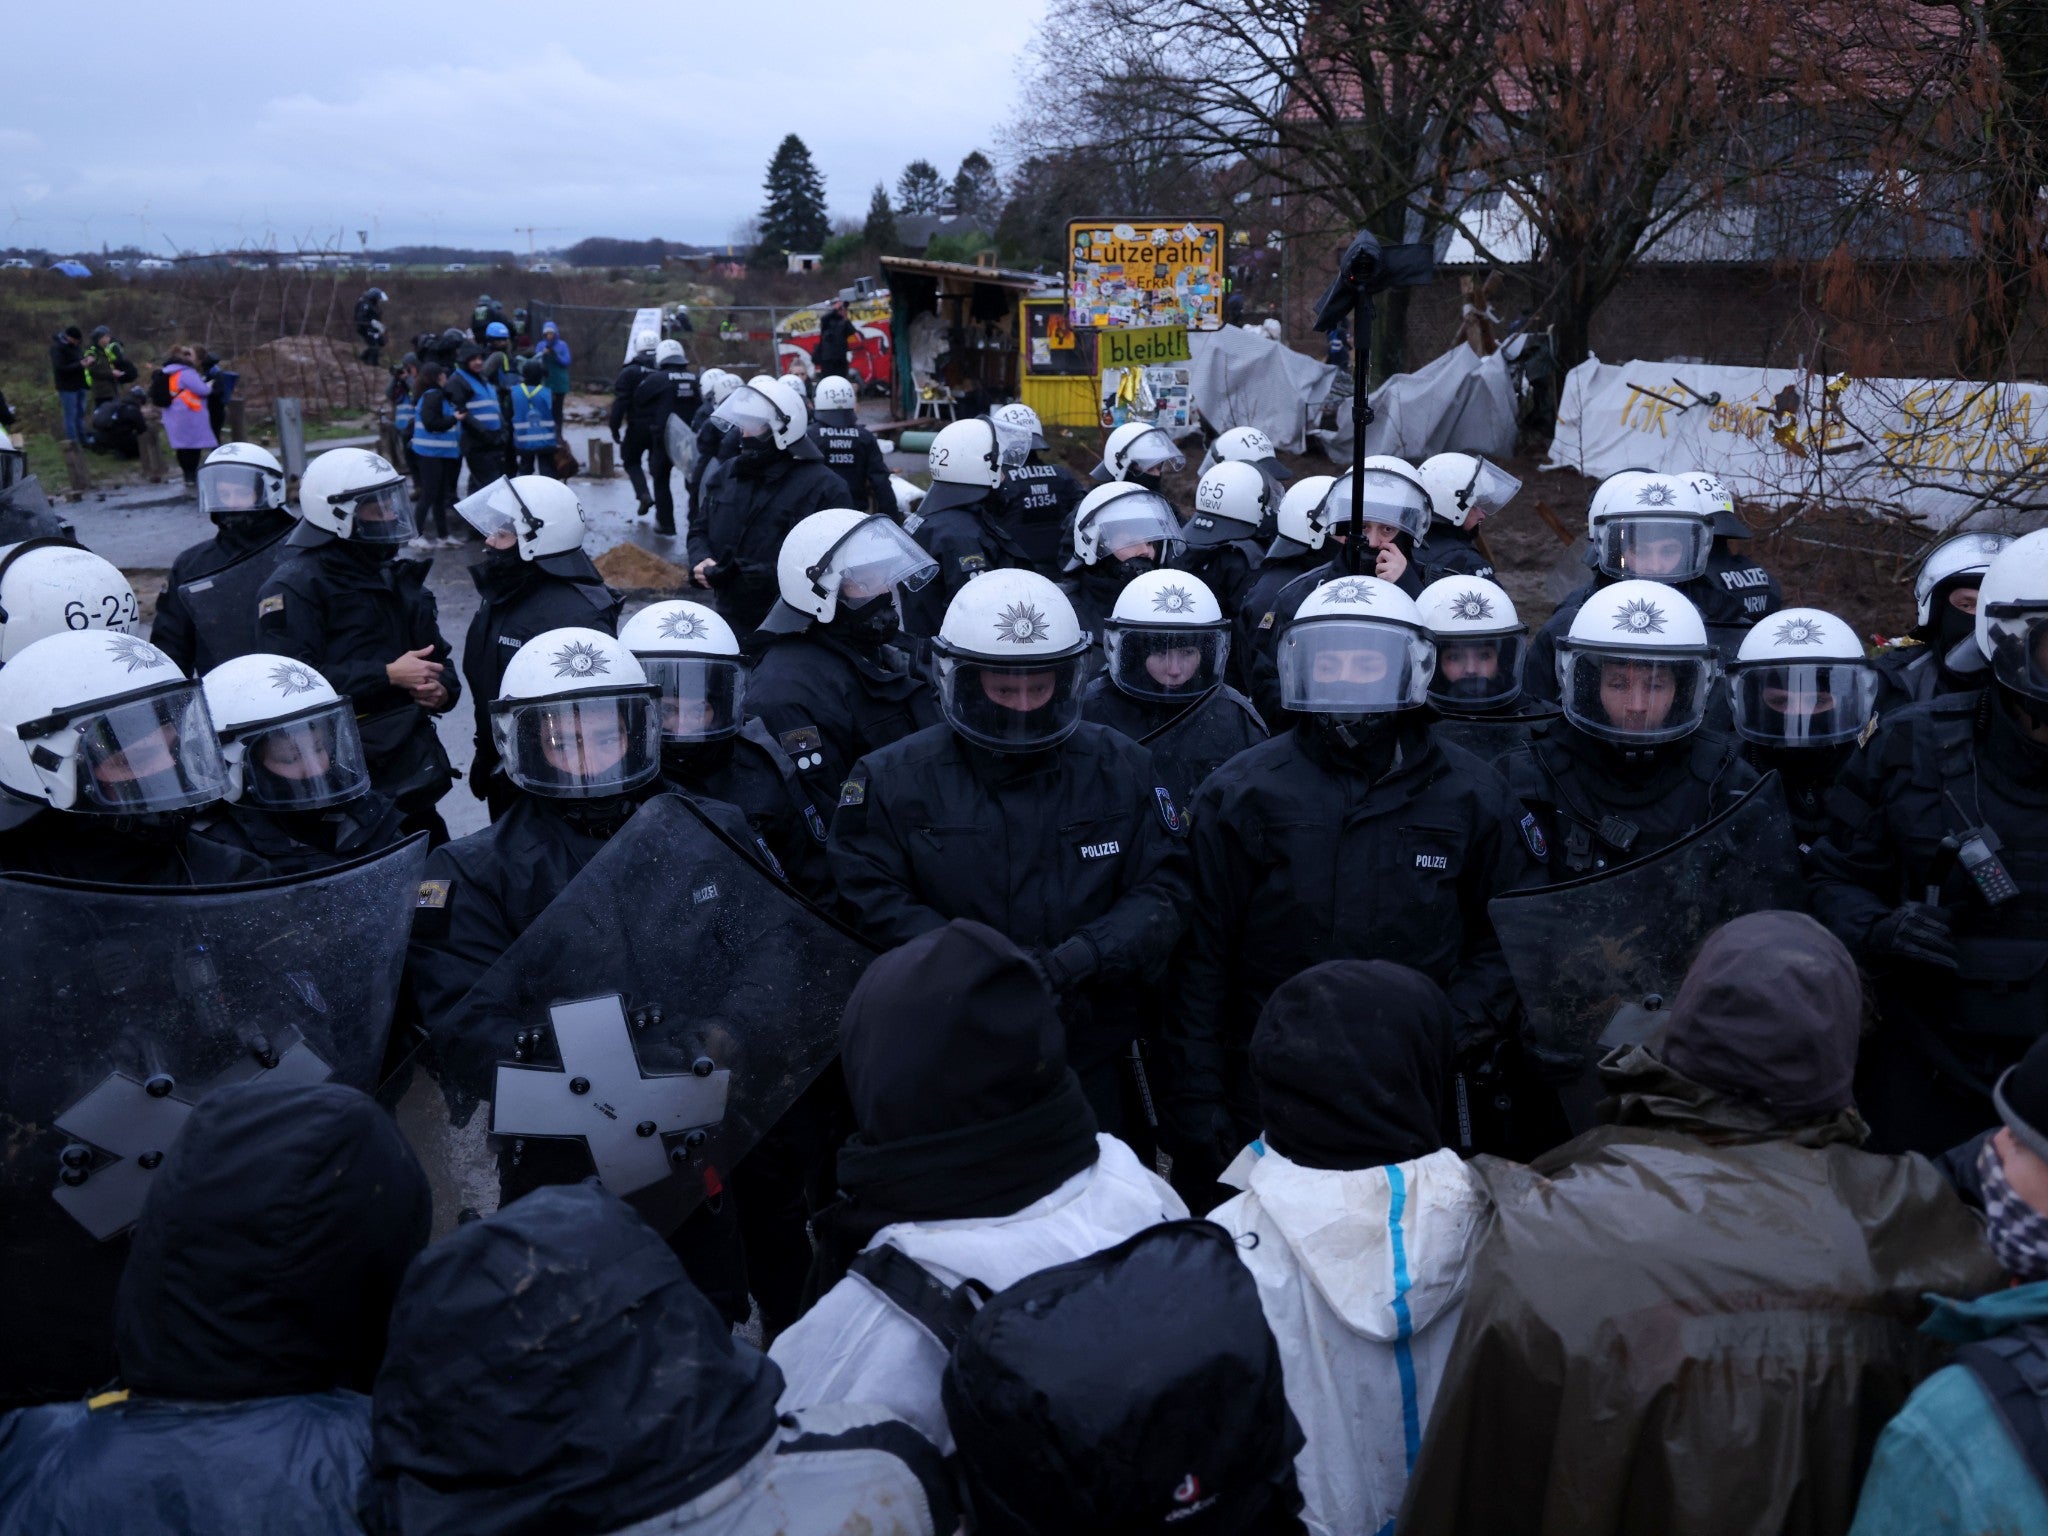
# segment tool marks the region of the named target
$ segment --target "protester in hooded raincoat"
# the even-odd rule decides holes
[[[390,1308],[407,1265],[427,1242],[431,1213],[427,1181],[393,1122],[369,1096],[338,1084],[303,1085],[261,1080],[212,1092],[196,1106],[150,1189],[120,1285],[114,1320],[120,1387],[89,1401],[22,1410],[0,1421],[0,1532],[17,1536],[339,1536],[357,1532],[356,1491],[370,1444],[370,1386],[383,1353]]]
[[[1975,1297],[2001,1278],[1973,1214],[1924,1158],[1865,1153],[1851,1091],[1863,998],[1852,958],[1819,924],[1797,913],[1759,912],[1711,934],[1686,977],[1659,1045],[1622,1047],[1601,1063],[1613,1119],[1523,1168],[1484,1158],[1473,1165],[1489,1199],[1461,1324],[1399,1522],[1402,1535],[1657,1532],[1666,1536],[1831,1533],[1846,1529],[1878,1430],[1941,1355],[1916,1329],[1927,1291]]]
[[[955,1530],[952,1494],[937,1452],[905,1425],[873,1410],[841,1408],[777,1416],[781,1372],[731,1331],[652,1228],[593,1182],[539,1189],[441,1241],[412,1268],[393,1312],[389,1355],[376,1383],[371,1477],[363,1499],[367,1527],[396,1536],[543,1536],[603,1532],[610,1536],[750,1536],[779,1531],[795,1536],[930,1536]]]
[[[1288,1401],[1308,1440],[1296,1460],[1308,1530],[1318,1536],[1379,1532],[1390,1525],[1401,1502],[1461,1315],[1473,1239],[1485,1206],[1476,1177],[1444,1140],[1454,1048],[1452,1010],[1442,990],[1418,971],[1388,961],[1344,960],[1320,964],[1282,983],[1263,1007],[1249,1053],[1265,1130],[1223,1174],[1223,1182],[1245,1191],[1211,1214],[1237,1241],[1237,1254],[1254,1278],[1285,1369]]]
[[[855,988],[841,1023],[842,1064],[859,1129],[838,1155],[839,1200],[816,1216],[818,1304],[774,1342],[770,1354],[786,1376],[784,1405],[865,1401],[899,1414],[949,1453],[953,1444],[939,1396],[947,1352],[924,1327],[848,1266],[863,1252],[892,1247],[949,1288],[971,1278],[1000,1289],[1040,1269],[1102,1249],[1147,1226],[1187,1215],[1181,1200],[1118,1139],[1097,1133],[1094,1113],[1066,1059],[1063,1026],[1051,995],[1023,952],[991,927],[956,919],[876,958]]]
[[[2048,1039],[2043,1039],[2001,1077],[1994,1099],[2004,1127],[1958,1150],[1970,1191],[1985,1207],[1988,1241],[2012,1287],[1975,1300],[1938,1298],[1923,1332],[1956,1348],[1955,1361],[1923,1382],[1879,1439],[1850,1536],[1918,1536],[1931,1531],[1961,1536],[2007,1536],[2048,1531]]]

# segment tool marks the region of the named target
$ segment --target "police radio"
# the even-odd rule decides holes
[[[1998,855],[2001,844],[1994,830],[1987,827],[1967,830],[1960,840],[1957,851],[1957,861],[1988,905],[1995,909],[2018,898],[2022,891]]]

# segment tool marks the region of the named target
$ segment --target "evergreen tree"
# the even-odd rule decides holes
[[[782,140],[769,164],[765,185],[767,201],[760,218],[761,248],[768,251],[820,251],[831,230],[826,208],[824,183],[803,140],[793,133]]]
[[[938,212],[946,194],[946,186],[937,168],[927,160],[920,158],[909,163],[899,177],[896,187],[896,211],[902,214],[932,214]]]
[[[1001,185],[994,165],[986,154],[977,149],[963,159],[952,182],[951,193],[956,216],[976,220],[986,227],[1000,211],[1002,200]]]
[[[864,244],[876,254],[895,254],[900,248],[900,236],[897,228],[895,212],[884,184],[878,181],[874,188],[864,227]]]

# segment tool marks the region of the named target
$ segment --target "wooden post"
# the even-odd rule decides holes
[[[226,403],[225,410],[229,441],[248,442],[246,416],[246,402],[238,397],[231,397]]]
[[[75,441],[67,439],[64,443],[63,448],[70,489],[80,492],[91,489],[92,479],[83,447]]]
[[[613,444],[607,436],[594,435],[587,439],[587,453],[586,472],[590,478],[600,480],[614,478],[617,473]]]
[[[154,431],[146,430],[138,437],[142,474],[153,483],[160,483],[167,477],[168,469],[162,443]]]

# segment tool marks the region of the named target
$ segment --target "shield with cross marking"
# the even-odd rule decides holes
[[[733,1167],[834,1056],[843,1005],[874,950],[790,891],[683,796],[663,794],[645,804],[479,981],[432,1043],[437,1093],[421,1067],[398,1098],[398,1118],[435,1183],[437,1232],[451,1227],[463,1210],[486,1213],[533,1187],[596,1176],[664,1232],[673,1231],[706,1196],[720,1193]]]
[[[77,1395],[106,1381],[112,1373],[111,1305],[131,1229],[159,1170],[177,1157],[177,1135],[195,1103],[220,1087],[271,1073],[302,1081],[337,1080],[370,1091],[382,1065],[425,848],[418,836],[399,847],[311,875],[214,888],[134,888],[22,876],[0,877],[0,1107],[7,1126],[0,1153],[0,1315],[12,1320],[0,1359],[0,1405]]]

